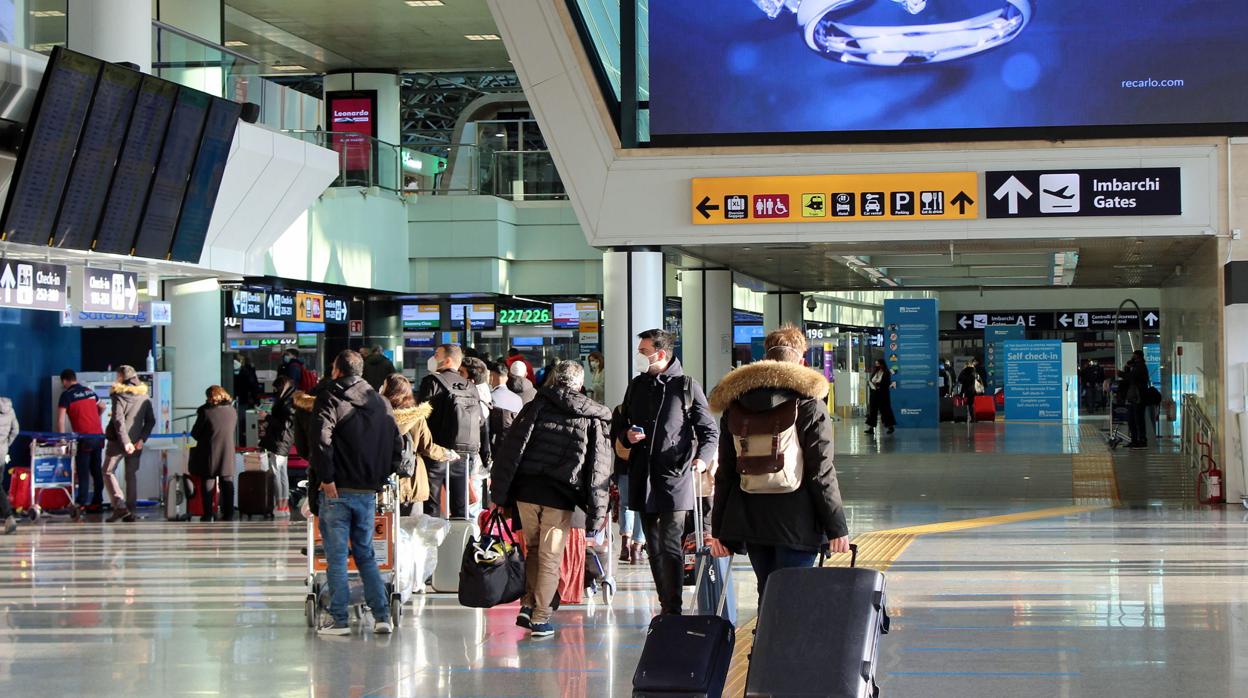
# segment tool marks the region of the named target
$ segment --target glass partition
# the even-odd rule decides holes
[[[375,187],[394,192],[400,192],[404,177],[401,172],[401,147],[362,134],[346,133],[333,133],[320,130],[285,130],[288,135],[339,153],[339,174],[330,186],[347,187]]]

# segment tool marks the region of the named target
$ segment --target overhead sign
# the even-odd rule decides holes
[[[918,221],[978,218],[978,175],[972,172],[859,174],[753,177],[697,178],[692,180],[692,220],[694,224],[755,223],[793,222]]]
[[[1028,329],[1045,330],[1077,330],[1098,331],[1115,329],[1116,310],[1065,310],[1036,312],[1028,311],[1015,312],[999,311],[964,311],[956,314],[955,324],[959,330],[978,330],[996,326],[1020,326]],[[1117,326],[1123,329],[1135,329],[1139,327],[1140,315],[1133,310],[1129,311],[1123,310]],[[1161,320],[1160,310],[1154,309],[1143,309],[1143,325],[1146,330],[1157,330]]]
[[[15,308],[62,311],[66,308],[67,278],[67,268],[63,265],[27,262],[6,258],[0,271],[0,306]]]
[[[347,324],[349,317],[349,304],[347,299],[329,296],[324,296],[324,318],[326,323],[341,324]]]
[[[127,316],[137,316],[138,308],[137,273],[93,268],[84,268],[84,285],[80,310],[87,313],[108,313]]]
[[[324,322],[324,303],[325,299],[323,295],[310,293],[296,293],[296,322],[302,322],[319,323]]]
[[[262,318],[265,314],[265,292],[237,289],[230,292],[230,304],[231,314],[236,317]]]
[[[1182,213],[1180,167],[1134,169],[988,171],[985,178],[988,197],[986,208],[988,218],[1011,218],[1104,216],[1178,215]]]
[[[979,329],[996,326],[1015,325],[1027,328],[1048,329],[1052,327],[1053,313],[1047,312],[985,312],[973,311],[957,313],[956,325],[962,330]]]
[[[265,305],[265,318],[276,320],[293,320],[295,316],[296,297],[294,293],[273,290],[267,293]]]

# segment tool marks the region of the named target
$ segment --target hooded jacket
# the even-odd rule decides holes
[[[279,456],[287,456],[294,442],[295,426],[295,408],[293,403],[294,389],[288,387],[285,391],[275,397],[273,406],[266,420],[264,437],[260,439],[258,446],[263,450]]]
[[[745,544],[781,546],[811,552],[819,550],[825,542],[848,534],[833,458],[833,428],[824,403],[828,393],[828,382],[819,372],[794,363],[771,361],[760,361],[734,370],[711,392],[710,405],[712,410],[724,413],[711,521],[711,534],[739,553]],[[772,409],[792,400],[798,400],[797,430],[803,455],[803,481],[796,491],[784,494],[749,494],[741,489],[735,441],[728,429],[728,416],[735,408],[758,412]]]
[[[432,405],[425,403],[413,407],[393,409],[393,414],[400,436],[411,434],[415,446],[416,466],[412,476],[400,478],[400,501],[404,503],[423,502],[430,498],[430,488],[427,471],[426,459],[438,462],[447,461],[448,453],[434,442],[426,421],[432,413]]]
[[[7,454],[15,441],[20,430],[20,424],[9,398],[0,397],[0,460]]]
[[[376,390],[380,390],[386,378],[396,372],[394,365],[384,354],[377,352],[370,352],[364,363],[363,376],[366,382]]]
[[[311,466],[315,469],[319,483],[333,483],[341,490],[375,492],[381,489],[390,475],[396,472],[402,456],[402,442],[389,404],[360,376],[348,376],[326,383],[317,397],[313,411],[315,441],[312,445]]]
[[[131,382],[114,383],[110,391],[112,406],[112,414],[106,430],[106,438],[109,452],[115,454],[124,452],[125,446],[140,441],[147,441],[155,427],[155,417],[148,394],[148,386],[136,379]]]
[[[579,392],[560,386],[541,388],[536,399],[520,411],[507,434],[491,472],[493,501],[505,505],[515,504],[517,484],[530,491],[539,492],[544,488],[552,489],[556,501],[568,500],[587,511],[591,530],[598,530],[606,522],[609,484],[613,463],[609,436],[611,412]],[[520,501],[554,506],[553,502],[532,501],[530,496]]]
[[[629,510],[651,513],[692,510],[695,499],[690,466],[696,457],[708,464],[714,461],[719,433],[702,388],[693,378],[684,375],[680,361],[674,358],[664,372],[656,375],[645,373],[633,378],[626,394],[624,412],[628,425],[644,427],[646,438],[631,448],[629,463]]]

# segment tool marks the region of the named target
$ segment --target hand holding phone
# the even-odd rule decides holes
[[[631,425],[627,433],[627,438],[630,444],[634,444],[638,443],[646,438],[645,432],[644,428],[636,425]]]

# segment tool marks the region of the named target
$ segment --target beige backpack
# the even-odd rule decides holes
[[[804,473],[803,454],[797,428],[798,400],[791,400],[769,410],[753,413],[735,403],[728,411],[728,424],[737,456],[736,469],[740,477],[742,491],[753,494],[780,494],[793,492],[800,487]]]

